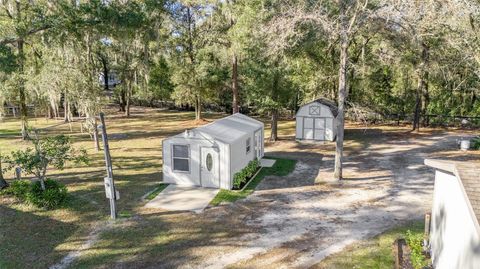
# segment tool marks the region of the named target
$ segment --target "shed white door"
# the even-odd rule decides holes
[[[325,140],[325,118],[315,118],[314,121],[314,139],[317,140]]]
[[[313,118],[304,118],[303,128],[304,127],[303,133],[304,139],[314,139],[313,124]]]
[[[213,148],[207,147],[201,147],[201,161],[200,165],[201,175],[201,184],[203,187],[218,188],[220,187],[219,170],[219,155],[217,151]]]
[[[303,135],[304,139],[315,140],[325,140],[325,118],[312,118],[306,117],[304,118],[303,127]]]

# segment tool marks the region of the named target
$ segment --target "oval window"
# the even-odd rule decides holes
[[[211,171],[213,165],[213,161],[212,156],[209,152],[206,157],[206,166],[208,171]]]

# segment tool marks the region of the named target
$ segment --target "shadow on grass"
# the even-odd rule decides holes
[[[22,211],[8,207],[0,205],[0,268],[47,268],[54,260],[58,260],[63,254],[55,251],[55,248],[66,241],[78,228],[75,224],[59,221],[54,219],[29,212]]]

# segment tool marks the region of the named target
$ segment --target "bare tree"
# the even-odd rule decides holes
[[[282,1],[279,13],[272,20],[266,28],[271,37],[270,42],[275,53],[289,50],[299,46],[306,36],[313,31],[315,35],[318,39],[326,39],[330,41],[331,45],[335,45],[339,44],[340,50],[339,62],[338,93],[338,106],[339,112],[337,118],[337,132],[335,162],[334,178],[338,180],[342,179],[343,148],[344,136],[344,117],[345,103],[347,96],[347,85],[348,81],[347,72],[349,61],[348,51],[352,37],[362,27],[368,22],[377,6],[369,2],[369,0],[357,1],[347,1],[337,0],[335,1],[319,1],[313,4],[309,1]]]
[[[9,186],[7,182],[5,180],[3,176],[3,170],[2,166],[3,158],[1,154],[0,155],[0,190],[1,190]]]

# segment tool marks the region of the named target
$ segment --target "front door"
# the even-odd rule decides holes
[[[203,187],[216,188],[220,188],[219,171],[219,155],[217,151],[213,148],[207,147],[201,147],[201,161],[200,165],[201,175],[201,184]]]

